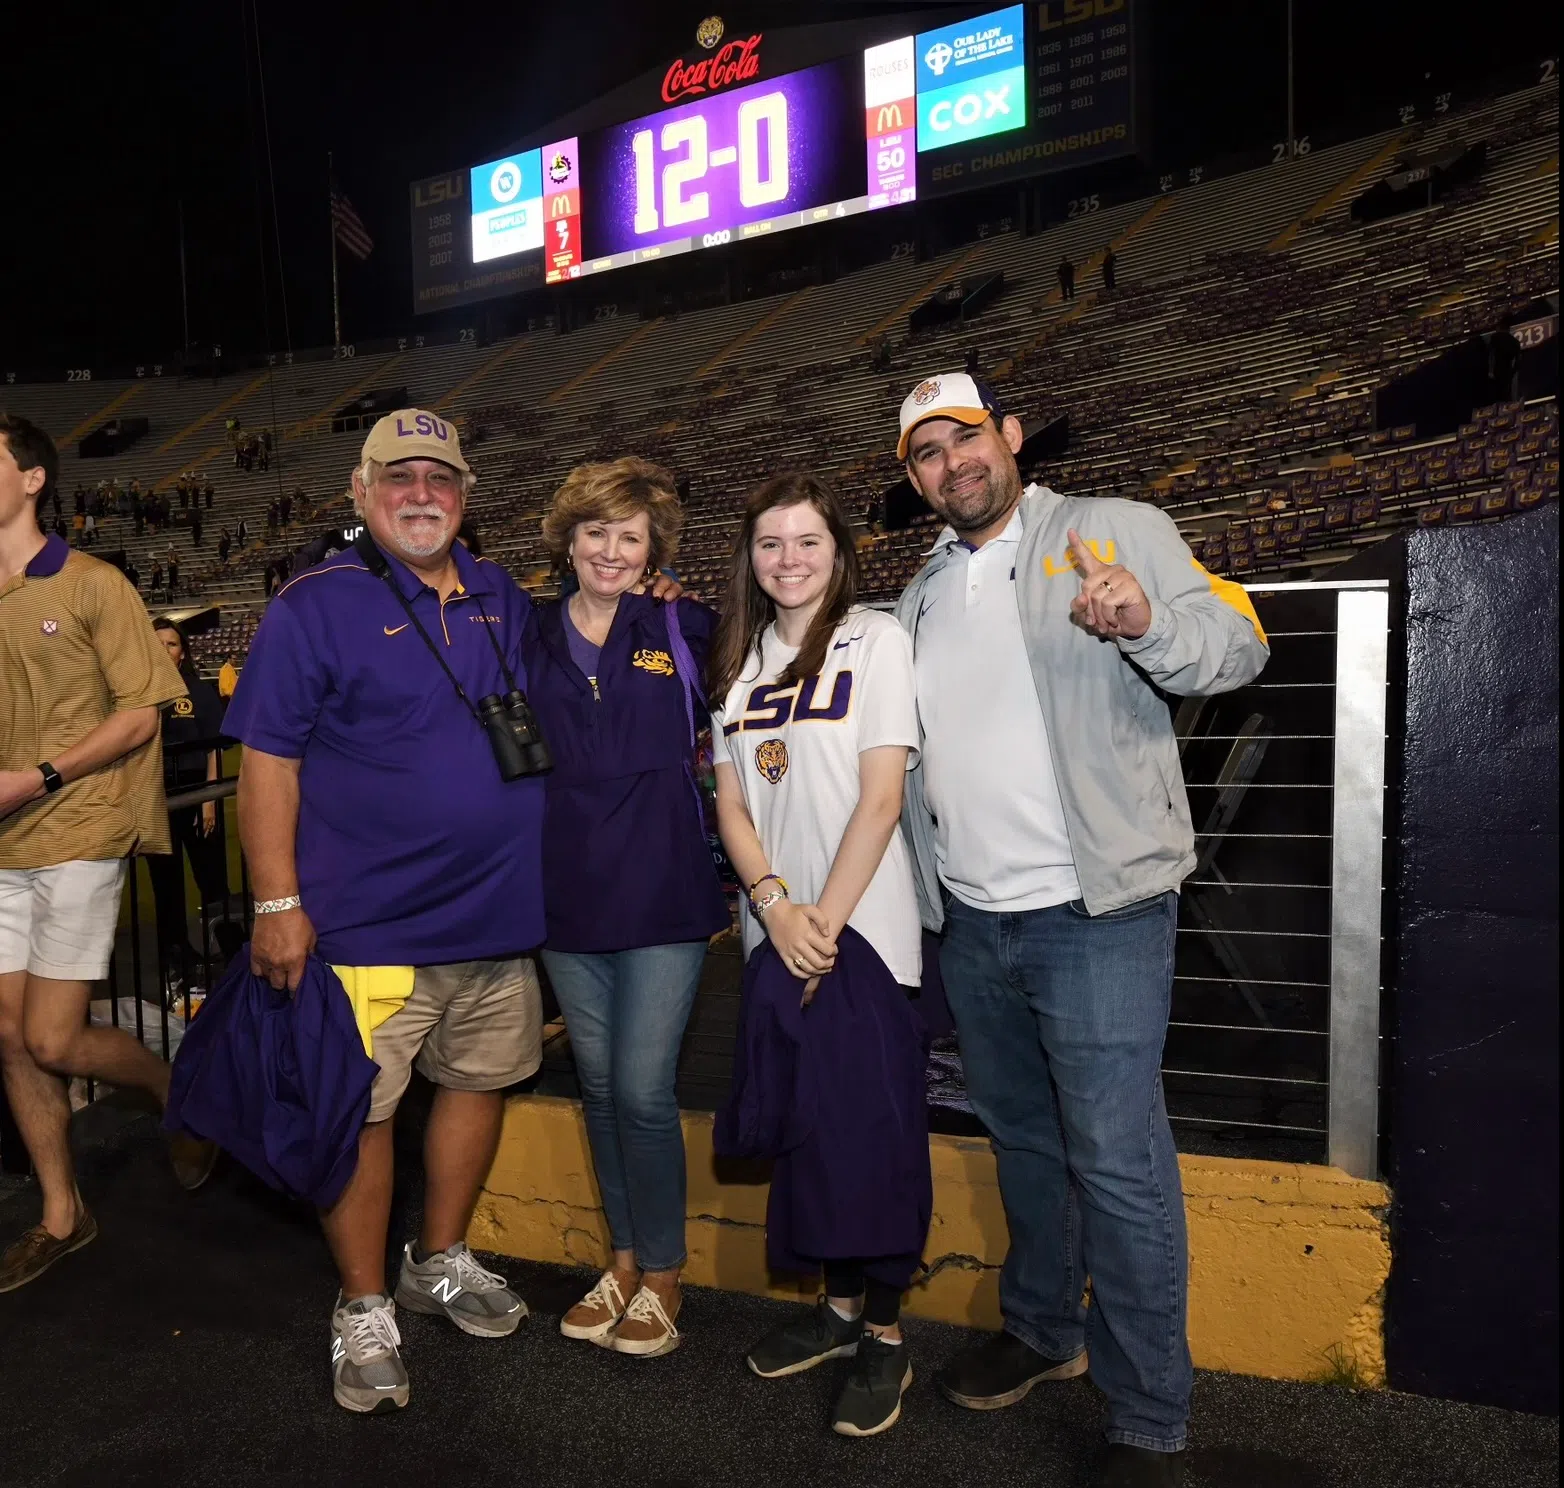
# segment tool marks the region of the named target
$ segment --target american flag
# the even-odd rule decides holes
[[[367,259],[373,248],[373,241],[351,202],[337,190],[333,189],[331,199],[332,218],[336,239],[348,252],[361,261]]]

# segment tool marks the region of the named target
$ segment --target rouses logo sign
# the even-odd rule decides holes
[[[1026,122],[1026,80],[1024,60],[1024,7],[1018,5],[916,37],[919,152],[952,145],[1023,127]]]
[[[543,175],[541,152],[537,149],[474,167],[470,175],[472,247],[473,264],[543,247],[543,221],[542,217]]]
[[[681,57],[671,65],[663,81],[661,95],[666,102],[673,103],[681,99],[715,91],[754,79],[760,70],[759,46],[764,33],[758,33],[742,41],[730,42],[712,55],[687,66]]]

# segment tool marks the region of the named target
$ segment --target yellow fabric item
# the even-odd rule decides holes
[[[1242,585],[1210,573],[1197,559],[1191,558],[1192,564],[1206,579],[1213,594],[1240,614],[1253,626],[1262,643],[1268,644],[1268,639],[1250,600]]]
[[[372,1032],[400,1009],[414,990],[415,968],[408,966],[379,966],[363,967],[333,966],[333,970],[341,981],[351,1001],[355,1019],[367,1056],[374,1057]]]
[[[231,698],[236,690],[238,678],[238,671],[229,660],[224,663],[220,670],[217,685],[220,696],[225,699]]]

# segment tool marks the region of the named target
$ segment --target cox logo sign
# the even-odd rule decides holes
[[[930,109],[928,117],[929,128],[944,134],[958,127],[969,129],[1011,112],[1009,101],[1010,86],[1007,82],[994,89],[984,88],[980,97],[977,92],[965,93],[954,99],[942,99]],[[982,133],[996,132],[1010,126],[1007,122],[975,132]]]

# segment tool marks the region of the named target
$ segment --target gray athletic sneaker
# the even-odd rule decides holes
[[[395,1318],[395,1304],[377,1293],[344,1305],[340,1292],[332,1317],[333,1396],[339,1406],[358,1413],[383,1413],[406,1406],[409,1396],[408,1375],[398,1353],[400,1337]]]
[[[458,1242],[443,1252],[430,1255],[423,1263],[414,1262],[412,1243],[404,1245],[404,1256],[395,1296],[398,1305],[410,1311],[445,1316],[466,1333],[484,1338],[510,1335],[527,1315],[526,1303],[508,1287],[506,1279],[479,1266],[465,1243]]]

